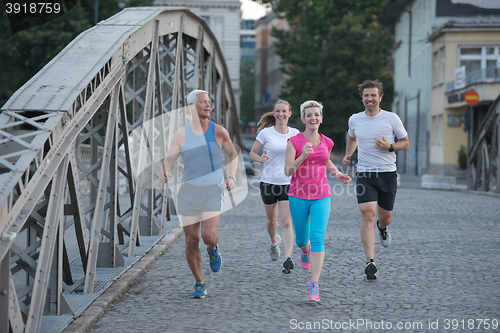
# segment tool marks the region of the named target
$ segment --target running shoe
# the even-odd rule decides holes
[[[317,282],[311,282],[309,289],[308,300],[316,301],[320,301],[319,290],[319,286]]]
[[[309,252],[304,252],[301,248],[301,265],[304,270],[309,270],[311,266],[310,259],[311,247],[310,240],[308,244],[309,248]]]
[[[210,266],[212,271],[215,272],[219,271],[222,265],[222,259],[220,254],[218,250],[218,245],[216,245],[215,249],[214,249],[211,251],[207,249],[208,254],[210,261]]]
[[[283,264],[282,273],[286,274],[290,274],[292,269],[294,268],[294,264],[292,259],[291,257],[287,257]]]
[[[195,284],[195,290],[192,294],[192,297],[195,298],[203,298],[205,297],[207,293],[207,289],[206,285],[203,281],[199,280],[197,280]]]
[[[374,262],[373,261],[369,261],[366,263],[365,270],[365,274],[367,275],[367,279],[369,280],[373,280],[377,279],[376,273],[378,270]]]
[[[273,261],[276,261],[280,256],[280,251],[279,246],[281,242],[281,237],[278,235],[276,235],[277,240],[276,245],[270,244],[270,256]]]
[[[378,220],[377,223],[377,227],[379,231],[380,239],[380,244],[384,247],[389,247],[391,243],[391,235],[389,231],[388,232],[388,227],[387,225],[384,229],[380,229],[378,226]]]

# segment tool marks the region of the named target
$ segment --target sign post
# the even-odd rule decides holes
[[[464,98],[465,102],[469,105],[470,121],[470,129],[468,135],[468,141],[469,149],[472,145],[473,135],[474,126],[473,125],[473,106],[477,104],[479,101],[479,94],[474,90],[470,90],[465,93]]]
[[[476,105],[479,101],[479,94],[474,90],[470,90],[465,93],[464,98],[465,102],[469,105],[472,106]]]

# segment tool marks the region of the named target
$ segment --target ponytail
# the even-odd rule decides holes
[[[258,127],[257,132],[259,132],[263,129],[268,127],[275,126],[276,124],[276,120],[274,116],[273,112],[268,112],[264,114],[263,114],[257,124]]]

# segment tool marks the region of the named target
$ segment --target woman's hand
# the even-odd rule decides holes
[[[313,145],[309,142],[308,142],[304,145],[301,156],[302,154],[303,159],[306,159],[309,153],[313,153],[314,152]]]
[[[268,155],[267,154],[267,150],[264,150],[264,153],[260,156],[260,160],[257,162],[266,163],[267,163],[269,159]]]
[[[352,180],[350,176],[346,174],[340,172],[335,176],[346,185],[348,185]]]

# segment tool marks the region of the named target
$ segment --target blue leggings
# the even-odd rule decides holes
[[[327,226],[330,214],[331,202],[330,197],[323,198],[323,199],[311,200],[302,199],[290,196],[289,199],[289,206],[295,231],[297,246],[302,247],[307,245],[309,240],[311,241],[311,252],[325,252],[324,239]],[[310,217],[311,223],[308,222]]]

